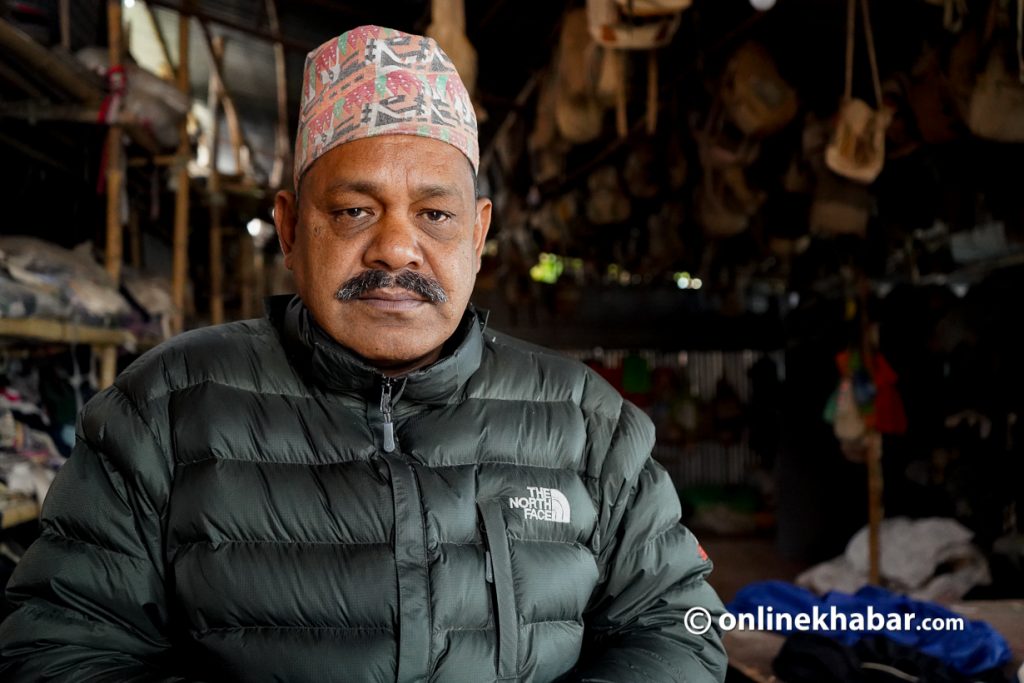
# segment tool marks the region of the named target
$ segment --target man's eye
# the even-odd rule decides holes
[[[368,211],[362,208],[346,208],[334,212],[335,215],[339,217],[354,219],[358,219],[363,218],[369,215]]]
[[[451,214],[444,211],[436,210],[428,210],[421,213],[428,221],[438,223],[445,222],[451,218]]]

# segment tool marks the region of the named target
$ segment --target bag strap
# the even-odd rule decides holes
[[[852,99],[853,63],[854,58],[855,36],[856,6],[857,0],[847,0],[847,23],[845,73],[844,102]]]
[[[848,0],[847,7],[847,33],[844,101],[852,100],[852,92],[854,65],[854,57],[856,22],[856,10],[857,0]],[[882,90],[874,45],[873,32],[870,17],[868,0],[860,0],[864,24],[865,36],[877,107],[882,108]]]
[[[1024,84],[1024,0],[1018,0],[1017,13],[1017,48],[1019,79],[1022,84]]]
[[[870,64],[871,68],[876,100],[876,106],[880,109],[883,103],[883,99],[882,90],[874,43],[872,24],[870,19],[869,6],[869,0],[861,0],[862,11],[865,28],[865,33]]]

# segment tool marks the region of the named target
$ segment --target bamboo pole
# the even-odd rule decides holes
[[[218,161],[220,118],[220,92],[219,81],[214,74],[215,68],[211,68],[208,90],[208,104],[212,119],[212,127],[209,146],[210,172],[208,181],[210,218],[209,244],[210,274],[210,316],[212,324],[221,324],[224,320],[223,271],[222,254],[222,208],[224,197],[221,191]],[[224,36],[215,36],[211,42],[211,60],[217,68],[221,65],[224,52]]]
[[[883,493],[884,485],[881,460],[882,456],[882,437],[877,432],[873,432],[866,437],[868,441],[867,456],[868,484],[868,505],[869,527],[868,547],[869,565],[869,582],[873,585],[880,585],[881,577],[880,572],[881,554],[880,533],[882,521],[884,515],[883,504]]]
[[[626,63],[627,56],[623,50],[618,53],[618,59],[622,60],[619,77],[618,85],[616,91],[616,119],[616,126],[617,132],[620,138],[624,138],[628,136],[629,132],[627,98]]]
[[[185,320],[185,298],[188,270],[189,184],[187,160],[190,156],[187,121],[183,120],[180,125],[178,155],[180,165],[177,172],[177,181],[173,239],[172,298],[175,310],[171,334],[177,334],[184,330]],[[189,63],[190,45],[190,18],[183,11],[179,16],[179,63],[176,76],[178,88],[190,99]]]
[[[264,250],[265,242],[261,240],[251,240],[254,246],[253,253],[253,266],[252,287],[253,291],[250,304],[251,308],[249,318],[254,317],[259,308],[260,304],[266,295],[265,248]]]
[[[44,75],[54,84],[78,100],[88,103],[97,103],[102,100],[103,92],[91,75],[75,65],[72,57],[63,55],[59,52],[52,52],[39,44],[5,20],[0,18],[0,45],[24,62],[33,65],[35,73]]]
[[[263,39],[269,42],[281,42],[286,48],[305,54],[316,48],[316,44],[303,41],[293,40],[281,35],[276,35],[261,29],[254,28],[249,24],[239,21],[235,21],[227,17],[209,14],[195,7],[195,3],[187,1],[183,3],[179,0],[147,0],[146,4],[173,10],[185,15],[192,16],[202,23],[212,23],[232,29],[247,35]],[[346,9],[346,14],[352,15],[358,12],[355,5]],[[366,14],[367,20],[377,15]],[[332,9],[336,9],[332,4]]]
[[[128,225],[130,256],[130,262],[133,269],[137,272],[141,270],[142,264],[142,252],[139,211],[137,207],[132,207],[129,212],[129,221]]]
[[[647,97],[646,126],[648,135],[653,136],[656,132],[658,113],[659,99],[657,50],[648,50],[647,73]]]
[[[41,90],[16,71],[4,63],[0,63],[0,78],[7,81],[37,100],[44,100],[46,97]]]
[[[254,246],[252,237],[244,229],[240,236],[239,262],[241,311],[240,315],[242,319],[249,319],[254,317]]]
[[[121,217],[121,204],[124,178],[122,167],[122,127],[115,122],[108,127],[106,146],[107,159],[106,178],[106,245],[105,264],[107,272],[116,286],[120,284],[123,256],[123,229]],[[120,70],[122,59],[122,16],[120,0],[107,0],[109,68],[112,73]],[[117,359],[117,347],[107,346],[101,350],[101,388],[110,386],[115,379]]]
[[[274,41],[274,48],[277,93],[277,117],[275,133],[275,157],[270,179],[271,188],[280,188],[284,186],[287,171],[289,166],[290,146],[288,132],[288,102],[286,58],[284,45],[279,41]],[[276,0],[266,0],[266,6],[271,32],[276,36],[281,36]]]
[[[70,0],[60,0],[59,7],[60,32],[61,40],[61,45],[64,50],[70,52],[71,48],[70,7]]]
[[[249,162],[251,158],[251,149],[245,137],[232,96],[227,87],[220,64],[213,61],[211,77],[216,77],[218,83],[220,98],[224,111],[234,155],[236,173],[248,176],[252,174]],[[209,52],[213,54],[212,35],[207,24],[201,22],[202,31]]]
[[[173,65],[168,44],[157,19],[155,13],[152,8],[150,2],[144,2],[143,7],[152,31],[155,36],[167,69],[169,78],[175,78],[176,72]]]

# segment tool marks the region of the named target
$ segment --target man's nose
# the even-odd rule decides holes
[[[416,228],[407,217],[389,212],[385,214],[375,227],[373,235],[364,252],[364,262],[367,267],[387,270],[393,272],[404,269],[417,270],[421,268],[423,259]]]

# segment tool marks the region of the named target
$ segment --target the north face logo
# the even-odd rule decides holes
[[[526,520],[531,519],[561,523],[570,523],[570,505],[564,494],[556,489],[527,486],[528,496],[508,498],[511,509],[522,509]]]

